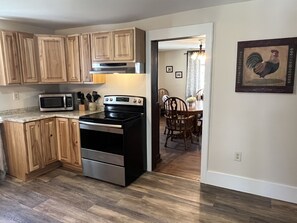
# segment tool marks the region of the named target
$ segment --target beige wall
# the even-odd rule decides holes
[[[186,59],[186,55],[183,54],[186,53],[186,50],[171,50],[169,51],[165,51],[159,52],[158,68],[159,88],[164,88],[168,90],[170,95],[179,97],[183,99],[185,99],[186,78],[187,64]],[[183,78],[175,78],[175,72],[177,71],[182,71],[183,73]],[[166,73],[166,66],[173,66],[173,73]]]

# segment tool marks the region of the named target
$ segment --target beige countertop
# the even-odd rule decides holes
[[[63,118],[72,118],[77,119],[81,116],[98,112],[100,112],[100,110],[94,111],[82,111],[74,110],[76,111],[58,112],[46,112],[34,111],[28,112],[30,111],[20,113],[0,115],[0,123],[7,121],[17,122],[24,123],[28,122],[41,120],[41,119],[58,117]]]

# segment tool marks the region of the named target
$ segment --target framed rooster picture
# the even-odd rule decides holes
[[[277,93],[293,93],[295,69],[297,42],[297,38],[286,38],[282,39],[275,39],[251,41],[238,42],[237,57],[236,83],[235,92],[254,92]]]

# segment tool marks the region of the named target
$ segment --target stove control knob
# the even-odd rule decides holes
[[[138,103],[141,104],[142,100],[140,99],[138,99]]]
[[[135,99],[134,98],[133,103],[137,103],[137,100]]]
[[[113,101],[113,98],[110,98],[110,101]]]
[[[105,98],[105,101],[109,101],[109,98]]]

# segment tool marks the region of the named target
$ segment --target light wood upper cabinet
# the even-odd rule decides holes
[[[17,34],[16,32],[8,31],[1,31],[0,40],[0,84],[4,85],[15,84],[21,84],[20,64],[19,60],[17,42]]]
[[[113,60],[113,56],[112,33],[110,32],[100,32],[96,33],[93,33],[92,36],[92,60],[95,61],[108,61]]]
[[[80,63],[80,40],[79,35],[70,35],[66,37],[67,61],[67,70],[68,82],[80,82],[81,80],[81,75],[80,70],[81,72]]]
[[[56,123],[55,118],[50,118],[48,119],[44,119],[40,121],[41,129],[42,142],[43,150],[43,157],[45,165],[47,165],[54,162],[58,160],[57,146],[57,142]]]
[[[134,60],[134,31],[133,29],[129,29],[127,30],[123,30],[113,31],[112,34],[113,43],[114,49],[113,60],[118,61],[130,61]]]
[[[140,62],[145,63],[145,31],[136,28],[127,29],[117,30],[109,32],[104,32],[92,33],[91,43],[92,45],[92,62],[94,67],[96,66],[95,64],[99,62]]]
[[[21,71],[22,77],[24,83],[38,83],[39,80],[36,62],[37,59],[36,54],[36,50],[34,38],[34,34],[26,33],[18,33],[19,46],[20,56]]]
[[[87,34],[81,34],[80,37],[80,59],[81,73],[82,81],[85,82],[92,82],[92,74],[90,74],[90,70],[92,69],[91,64],[91,41],[90,34],[86,33]]]
[[[41,77],[41,82],[46,83],[58,83],[67,81],[66,63],[65,46],[65,36],[53,36],[37,35],[38,46],[39,58],[39,65]]]
[[[31,172],[40,169],[44,167],[43,156],[41,139],[40,130],[40,122],[38,121],[36,122],[32,122],[26,123],[25,127],[26,131],[27,146],[28,158],[29,172]]]

